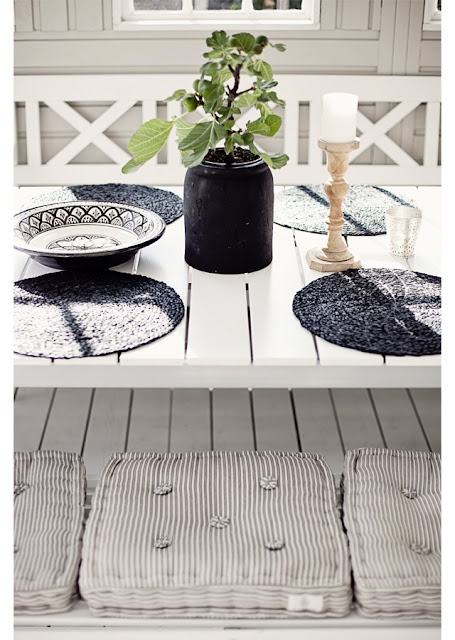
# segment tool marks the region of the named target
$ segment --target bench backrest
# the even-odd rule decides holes
[[[17,154],[15,180],[17,185],[53,185],[112,182],[170,185],[182,183],[185,171],[176,145],[168,143],[166,153],[151,161],[137,173],[124,176],[119,169],[130,158],[125,143],[121,145],[105,132],[132,109],[140,110],[137,124],[157,116],[171,118],[179,114],[180,102],[161,103],[177,88],[191,88],[195,75],[182,74],[162,75],[129,75],[20,76],[15,77],[15,99],[18,110],[23,110],[23,125],[18,124],[18,139],[22,152]],[[440,185],[440,77],[383,76],[279,75],[277,94],[286,101],[285,109],[277,108],[284,121],[278,136],[263,142],[266,150],[282,150],[291,158],[285,168],[274,172],[275,184],[282,185],[323,182],[327,177],[324,155],[316,143],[320,134],[322,95],[329,92],[350,92],[359,95],[358,129],[361,143],[359,150],[351,154],[347,180],[353,184],[412,185]],[[40,122],[43,108],[54,112],[70,126],[71,134],[62,148],[43,160],[43,144],[49,132],[45,130],[46,123]],[[107,162],[73,161],[88,145],[93,145],[103,152]],[[100,102],[105,110],[94,119],[82,115],[85,103],[88,107]],[[253,111],[241,115],[243,122],[257,117]],[[133,126],[127,137],[135,131]]]

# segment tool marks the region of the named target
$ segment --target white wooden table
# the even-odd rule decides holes
[[[135,259],[115,269],[165,281],[179,293],[186,307],[185,318],[171,334],[152,343],[124,353],[96,357],[54,361],[45,358],[15,357],[15,386],[40,387],[256,388],[440,387],[440,356],[416,357],[382,357],[336,346],[314,336],[300,326],[292,311],[292,300],[297,291],[316,278],[327,276],[308,269],[305,256],[308,249],[322,242],[323,236],[274,226],[274,259],[269,267],[253,274],[227,275],[208,274],[188,267],[184,261],[184,227],[182,218],[168,226],[162,239],[141,251]],[[348,244],[360,255],[364,267],[402,268],[440,275],[440,189],[436,187],[385,187],[398,194],[416,199],[425,213],[414,258],[406,260],[389,255],[385,236],[348,238]],[[15,279],[32,277],[52,271],[16,251],[14,271]],[[23,187],[16,190],[16,209],[33,196],[54,187]],[[184,189],[166,187],[181,196]]]

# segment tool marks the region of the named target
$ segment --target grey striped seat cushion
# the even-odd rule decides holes
[[[85,498],[85,470],[80,456],[72,453],[49,451],[15,453],[14,517],[14,606],[16,611],[35,614],[63,612],[70,608],[77,591],[77,579],[80,560]]]
[[[367,616],[383,616],[413,618],[439,618],[441,593],[441,565],[440,456],[434,453],[397,451],[382,449],[360,449],[347,452],[343,479],[344,497],[343,508],[345,526],[347,530],[353,570],[355,598],[359,612]]]
[[[254,617],[342,616],[348,613],[351,601],[350,570],[346,541],[336,506],[336,495],[332,474],[321,457],[302,453],[240,452],[207,452],[175,454],[138,453],[114,454],[103,471],[95,494],[83,544],[80,589],[93,614],[146,617],[163,616]]]

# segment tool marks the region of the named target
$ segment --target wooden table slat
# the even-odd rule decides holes
[[[187,358],[187,364],[221,365],[246,364],[251,362],[246,290],[244,274],[232,275],[211,274],[192,269],[192,280],[189,319]]]
[[[249,292],[252,332],[253,360],[255,364],[317,364],[317,357],[313,337],[309,331],[303,329],[292,311],[292,304],[295,293],[303,287],[292,230],[275,225],[274,232],[273,260],[271,266],[257,272],[248,274]]]

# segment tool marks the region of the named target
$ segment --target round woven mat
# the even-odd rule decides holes
[[[358,185],[352,185],[348,194],[343,202],[343,214],[346,221],[343,227],[343,234],[349,235],[366,236],[385,234],[385,213],[389,208],[400,205],[411,206],[416,206],[412,199],[405,200],[381,187]],[[274,222],[283,226],[309,232],[327,234],[327,226],[325,221],[329,212],[329,203],[322,184],[320,185],[304,185],[287,188],[278,193],[275,199],[274,210]]]
[[[166,284],[146,277],[105,270],[97,272],[57,272],[15,282],[14,290],[14,351],[19,354],[55,358],[87,357],[128,350],[150,342],[170,332],[177,326],[184,316],[184,305],[177,293]]]
[[[98,185],[81,185],[61,187],[32,198],[22,206],[22,210],[42,205],[81,200],[88,200],[110,202],[136,206],[152,211],[160,215],[167,225],[183,215],[183,200],[175,194],[165,190],[139,185],[130,185],[111,183]]]
[[[439,354],[441,350],[441,278],[434,276],[405,270],[383,269],[348,270],[322,277],[312,282],[294,296],[293,309],[302,326],[318,336],[332,343],[365,352],[394,356],[418,356]]]

